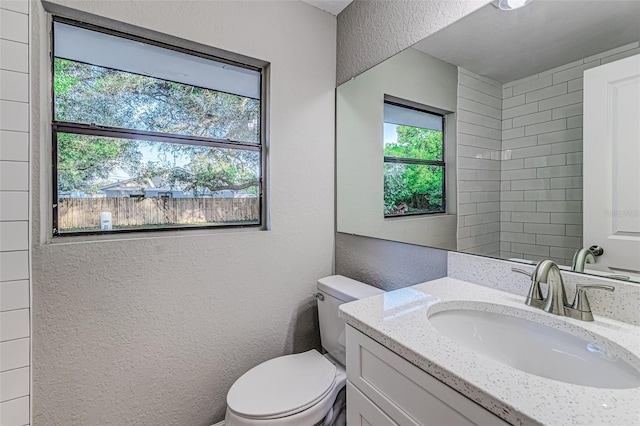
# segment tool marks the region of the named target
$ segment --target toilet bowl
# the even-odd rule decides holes
[[[338,308],[340,304],[383,293],[383,291],[360,282],[336,275],[320,279],[317,288],[318,312],[322,345],[327,354],[322,355],[316,349],[302,353],[282,356],[263,362],[242,375],[232,386],[228,393],[225,420],[226,426],[344,426],[346,417],[345,408],[346,404],[345,389],[346,382],[345,357],[345,322],[338,317]]]
[[[339,425],[340,412],[344,406],[344,389],[346,382],[346,372],[343,367],[314,349],[305,353],[283,356],[265,362],[250,370],[234,383],[227,396],[227,411],[225,419],[227,426],[251,426],[255,425],[266,426]],[[342,392],[342,398],[337,397]]]

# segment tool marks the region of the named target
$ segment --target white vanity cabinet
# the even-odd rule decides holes
[[[386,426],[391,425],[459,426],[474,425],[501,426],[507,423],[482,407],[350,326],[347,326],[346,336],[347,346],[347,422],[349,426],[370,425]]]

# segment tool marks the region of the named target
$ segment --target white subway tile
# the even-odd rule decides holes
[[[0,8],[0,38],[28,44],[28,15],[5,9]]]
[[[459,84],[476,90],[485,94],[492,96],[496,98],[501,99],[502,95],[502,89],[493,84],[490,84],[477,78],[475,78],[461,72],[458,77]]]
[[[28,78],[28,74],[12,71],[4,70],[0,70],[0,99],[5,100],[19,102],[28,102],[29,98]]]
[[[569,189],[582,188],[582,176],[577,176],[573,177],[568,177],[552,178],[550,184],[550,189]]]
[[[579,243],[574,246],[568,248],[564,247],[550,247],[550,256],[553,258],[561,258],[567,259],[566,264],[570,264],[568,260],[572,259],[576,251],[583,245]]]
[[[582,152],[582,140],[573,141],[561,143],[555,143],[551,145],[551,150],[552,154]]]
[[[533,168],[566,165],[566,154],[558,154],[556,155],[546,156],[542,156],[530,158],[525,159],[524,164],[524,168]]]
[[[458,168],[464,169],[485,170],[500,170],[500,161],[491,160],[485,159],[472,158],[464,157],[460,157],[458,160]]]
[[[569,129],[578,128],[582,128],[583,126],[583,115],[576,115],[578,116],[568,117],[567,120],[567,128]]]
[[[566,119],[560,119],[537,124],[529,125],[525,127],[525,136],[537,135],[554,132],[566,129]]]
[[[567,93],[567,82],[555,85],[538,90],[526,93],[525,100],[526,103],[529,103],[549,98],[556,97],[563,94]]]
[[[571,105],[583,102],[583,92],[584,91],[580,90],[569,93],[551,98],[543,100],[538,103],[538,107],[540,111]]]
[[[583,90],[583,78],[576,78],[578,79],[570,80],[568,83],[568,92],[570,93],[576,91]]]
[[[460,227],[458,230],[458,239],[470,238],[470,228],[468,227]]]
[[[628,50],[627,51],[614,55],[612,55],[602,59],[601,62],[602,65],[632,56],[634,56],[640,54],[640,48],[634,48],[636,49]]]
[[[529,223],[524,223],[524,232],[533,234],[556,235],[565,235],[565,224],[551,224]]]
[[[512,170],[502,171],[502,176],[501,174],[503,180],[521,180],[536,179],[536,169],[523,169],[521,170]],[[513,181],[512,184],[513,186]]]
[[[502,130],[506,130],[514,128],[513,127],[513,119],[502,120]]]
[[[11,252],[0,252],[0,281],[12,281],[28,279],[29,278],[28,257],[28,251],[13,251]]]
[[[0,403],[0,425],[15,426],[21,426],[28,425],[30,416],[29,396],[23,397]]]
[[[579,104],[575,104],[562,107],[556,108],[552,110],[554,120],[569,117],[578,116],[582,115],[583,108],[581,103],[577,103]]]
[[[511,181],[502,181],[500,182],[501,184],[500,189],[502,192],[507,191],[511,191]]]
[[[542,245],[546,245],[556,247],[571,247],[580,248],[580,238],[555,235],[537,235],[536,239],[536,243]]]
[[[501,171],[499,170],[477,170],[477,180],[501,181]]]
[[[533,79],[523,83],[513,86],[513,94],[514,96],[548,87],[552,85],[552,75],[546,76],[540,76],[539,78]]]
[[[0,191],[28,191],[29,187],[29,164],[25,162],[5,161],[0,161]]]
[[[502,88],[502,83],[496,81],[487,77],[474,73],[468,70],[463,68],[459,68],[459,71],[463,74],[465,74],[474,78],[480,80],[500,89]]]
[[[14,281],[0,282],[0,311],[14,310],[28,308],[30,303],[29,292],[29,280],[21,280],[19,281]]]
[[[507,212],[501,211],[500,214],[500,221],[503,222],[507,222],[511,221],[511,212]]]
[[[592,68],[599,65],[597,62],[589,62],[591,63],[582,64],[575,67],[564,70],[553,74],[553,84],[557,84],[578,78],[582,77],[585,70]]]
[[[533,75],[509,82],[503,84],[503,88],[506,87],[512,87],[539,78],[539,74],[535,74]]]
[[[551,145],[546,145],[534,146],[518,148],[511,149],[511,155],[512,159],[526,158],[549,155],[551,152]],[[537,137],[528,137],[534,140],[537,144]]]
[[[473,124],[462,121],[459,121],[457,128],[458,132],[482,137],[495,140],[499,140],[503,137],[501,129],[495,129]]]
[[[564,226],[566,226],[566,234],[567,236],[571,236],[582,237],[583,235],[583,230],[582,225],[578,225],[568,224]]]
[[[463,110],[458,110],[458,118],[459,122],[465,122],[495,129],[501,130],[502,125],[501,120],[488,116],[469,111]]]
[[[563,213],[582,212],[582,201],[541,201],[537,203],[537,211],[540,212]]]
[[[571,141],[582,140],[582,128],[577,128],[575,129],[562,130],[554,132],[540,134],[538,137],[538,144],[542,145],[542,144]],[[552,146],[552,154],[553,152],[553,148]]]
[[[0,0],[0,8],[17,12],[25,14],[29,14],[29,0]]]
[[[541,76],[551,75],[580,65],[584,63],[584,60],[581,59],[576,61],[559,66],[540,73]]]
[[[524,201],[520,202],[510,201],[500,201],[500,210],[504,211],[517,212],[536,212],[536,202],[532,202]]]
[[[493,202],[489,203],[477,203],[476,205],[477,209],[477,213],[481,213],[498,212],[500,211],[500,204],[496,202]]]
[[[4,160],[7,161],[29,161],[29,134],[22,132],[0,131],[0,161]]]
[[[29,320],[29,309],[22,309],[10,311],[0,312],[0,342],[1,342],[29,337],[30,333]]]
[[[7,371],[0,373],[0,402],[2,402],[28,395],[30,387],[29,378],[29,367]]]
[[[503,145],[505,140],[513,139],[517,138],[521,138],[525,136],[525,128],[523,127],[518,127],[520,128],[515,128],[502,131],[502,133]]]
[[[513,126],[518,127],[550,121],[552,119],[552,115],[551,111],[543,111],[513,118]]]
[[[503,99],[502,106],[503,110],[526,104],[525,103],[525,96],[526,95],[522,94],[517,96],[509,98]],[[503,118],[505,118],[504,115]]]
[[[515,117],[534,113],[538,111],[538,103],[531,103],[517,106],[509,107],[505,107],[502,112],[502,119],[507,119]]]
[[[514,243],[519,243],[536,244],[536,236],[532,234],[528,234],[517,232],[501,232],[500,235],[501,240],[504,241]]]
[[[28,104],[26,103],[17,102],[0,100],[0,130],[4,130],[28,132],[29,128],[29,117]]]
[[[471,236],[475,236],[494,233],[499,232],[500,228],[500,222],[493,222],[488,224],[477,225],[469,227]]]
[[[511,182],[511,190],[530,190],[549,189],[550,184],[549,179],[530,179],[528,180],[520,180]]]
[[[503,101],[505,98],[509,98],[513,96],[513,87],[504,87],[502,90],[502,95]]]
[[[501,170],[518,170],[524,168],[524,163],[522,159],[517,159],[513,160],[505,160],[501,162]]]
[[[27,220],[29,219],[28,206],[28,192],[22,192],[0,191],[0,221],[16,221]]]
[[[500,228],[502,233],[503,232],[523,232],[524,226],[523,228],[524,223],[506,222],[501,222]],[[510,244],[509,247],[504,249],[506,250],[510,250]]]
[[[516,138],[506,139],[503,142],[503,149],[512,150],[512,159],[513,157],[513,150],[520,148],[536,146],[538,142],[538,139],[536,135],[532,136],[524,137],[524,128],[519,128],[520,132],[518,133],[522,136]],[[505,134],[509,131],[504,131]]]
[[[537,168],[537,178],[550,178],[563,177],[578,176],[582,176],[582,169],[581,165],[568,165],[564,166],[558,166]]]
[[[524,201],[554,201],[565,200],[565,190],[532,190],[530,191],[524,191]]]
[[[478,113],[486,116],[491,117],[498,119],[502,119],[502,111],[500,108],[496,108],[471,100],[464,98],[459,98],[458,107],[459,109]]]
[[[522,201],[524,200],[524,196],[523,191],[511,191],[507,190],[509,191],[502,191],[501,194],[501,201]]]
[[[513,212],[511,215],[511,222],[537,223],[550,223],[550,213],[534,212]]]
[[[471,202],[479,203],[480,202],[494,202],[499,201],[500,193],[499,191],[478,191],[470,194],[471,198]]]
[[[583,200],[583,191],[582,187],[577,189],[566,189],[566,199],[569,200]]]
[[[574,224],[578,225],[583,223],[583,217],[582,213],[574,212],[565,213],[561,212],[552,212],[550,218],[550,223],[569,224]]]
[[[530,244],[512,243],[512,250],[516,252],[520,252],[524,254],[527,254],[541,256],[549,256],[550,250],[549,252],[549,247],[537,245]]]
[[[475,214],[477,213],[476,208],[476,204],[474,203],[472,204],[460,204],[458,207],[458,215],[461,216],[465,216]]]
[[[11,251],[28,250],[28,221],[17,221],[15,222],[0,222],[0,251]]]
[[[566,154],[567,164],[582,164],[583,162],[583,153],[581,152],[572,152],[574,153],[570,153]]]
[[[458,88],[458,93],[459,97],[465,98],[496,108],[501,108],[502,103],[501,99],[481,92],[465,86],[459,85]]]
[[[28,73],[28,44],[19,43],[14,41],[0,39],[0,69],[15,71],[19,72]]]
[[[30,338],[24,338],[0,343],[0,371],[5,371],[19,368],[29,366],[30,342]]]

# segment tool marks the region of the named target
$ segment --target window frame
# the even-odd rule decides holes
[[[383,167],[385,163],[398,164],[404,164],[427,165],[442,167],[442,210],[431,212],[420,212],[391,215],[384,214],[384,218],[388,219],[432,215],[438,215],[447,214],[447,210],[446,183],[447,179],[446,170],[446,115],[441,112],[430,109],[425,106],[420,107],[409,105],[393,100],[389,100],[385,99],[383,103],[424,113],[441,117],[442,121],[442,160],[431,160],[415,159],[403,157],[387,156],[383,156]],[[383,124],[387,122],[383,118]]]
[[[108,235],[139,232],[162,232],[171,231],[228,229],[233,228],[257,228],[263,230],[268,230],[267,198],[267,135],[268,131],[267,112],[267,82],[268,64],[254,65],[212,54],[206,53],[141,36],[56,15],[52,15],[48,23],[50,31],[50,89],[51,155],[52,233],[53,237]],[[82,123],[64,122],[55,120],[55,87],[53,83],[55,78],[55,33],[54,26],[56,22],[139,42],[222,63],[259,72],[260,100],[260,125],[258,142],[247,142],[195,136],[163,133]],[[258,199],[259,209],[258,222],[249,224],[197,225],[181,225],[152,228],[132,228],[124,229],[60,232],[58,225],[59,216],[58,207],[58,144],[57,133],[78,134],[165,143],[170,143],[258,152],[259,156],[260,172],[258,188]],[[247,57],[253,63],[261,62]],[[237,53],[228,56],[240,57]]]

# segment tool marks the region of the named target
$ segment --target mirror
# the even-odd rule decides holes
[[[640,25],[640,1],[562,1],[534,0],[523,8],[504,12],[491,3],[345,83],[337,88],[337,228],[340,232],[526,262],[548,259],[575,271],[640,282]]]

